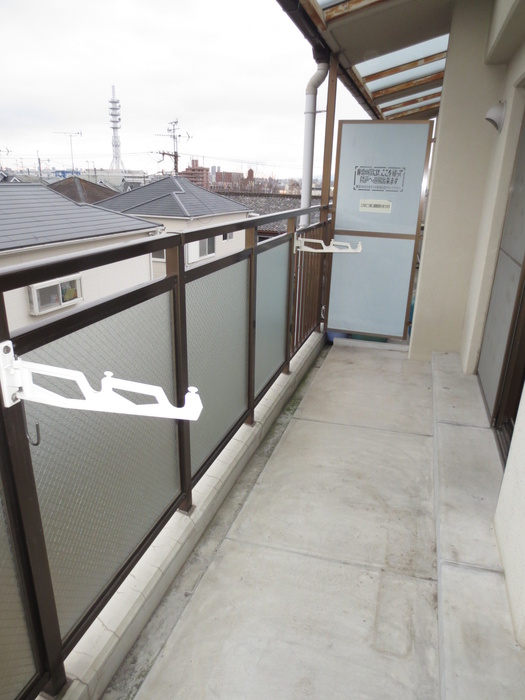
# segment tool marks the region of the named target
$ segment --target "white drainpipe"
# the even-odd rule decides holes
[[[329,66],[328,62],[319,62],[317,66],[317,70],[308,83],[306,90],[303,165],[302,185],[301,196],[301,208],[303,208],[311,206],[311,198],[313,174],[313,167],[316,113],[317,91],[318,87],[322,84],[328,74]],[[310,221],[310,215],[302,215],[300,218],[300,226],[304,227],[309,225]]]

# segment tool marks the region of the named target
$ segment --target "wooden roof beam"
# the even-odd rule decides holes
[[[419,117],[423,114],[427,114],[426,118],[430,118],[438,115],[439,109],[439,103],[436,104],[426,105],[415,109],[407,110],[403,112],[392,115],[389,117],[385,115],[384,119],[387,121],[392,121],[396,120],[401,119],[411,118],[415,116],[419,116]]]
[[[388,116],[387,113],[391,111],[396,110],[400,108],[410,107],[430,100],[440,98],[442,94],[440,90],[427,95],[412,99],[399,102],[395,104],[389,105],[382,108],[381,107],[381,111],[384,116]]]
[[[403,93],[409,95],[424,87],[437,86],[442,84],[444,76],[444,71],[441,71],[434,74],[388,87],[371,93],[372,99],[378,102],[387,100],[398,93],[401,97]]]
[[[394,75],[409,70],[430,64],[434,62],[446,59],[447,52],[443,51],[432,55],[403,64],[368,75],[363,75],[362,78],[366,83]]]

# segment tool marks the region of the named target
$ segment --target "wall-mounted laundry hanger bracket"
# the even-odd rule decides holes
[[[354,254],[362,252],[362,245],[360,241],[354,249],[351,244],[346,242],[333,240],[327,245],[322,240],[298,237],[296,233],[294,248],[296,253],[297,252],[343,254]],[[314,244],[322,247],[312,247],[312,244]]]
[[[23,400],[71,409],[196,421],[204,407],[195,387],[189,387],[185,397],[184,407],[172,406],[162,387],[127,380],[114,378],[112,372],[105,372],[100,391],[93,390],[83,372],[25,361],[15,357],[12,341],[0,342],[0,380],[4,406],[8,408]],[[42,375],[74,381],[84,398],[67,398],[33,383],[33,375]],[[152,396],[156,402],[138,404],[118,393],[119,390],[144,396]]]

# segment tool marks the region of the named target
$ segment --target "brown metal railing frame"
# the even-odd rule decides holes
[[[255,344],[256,322],[256,299],[257,277],[257,230],[254,226],[246,230],[246,237],[245,241],[246,249],[250,251],[249,293],[248,320],[248,360],[247,397],[248,415],[245,422],[250,425],[254,425],[255,419]]]
[[[40,666],[43,684],[54,695],[66,684],[66,679],[59,624],[36,486],[28,441],[25,434],[24,408],[21,402],[6,410],[2,402],[1,410],[6,453],[2,463],[2,480],[8,518],[10,522],[15,555],[22,584],[21,591],[24,606],[27,615],[29,634],[32,640],[36,666]],[[0,341],[8,340],[9,334],[4,296],[0,294]]]
[[[177,406],[184,405],[184,396],[189,383],[188,372],[187,326],[186,313],[186,286],[184,270],[184,247],[177,247],[166,251],[166,272],[168,276],[173,275],[177,276],[178,283],[173,290],[172,305],[172,323],[174,356],[173,358]],[[189,513],[192,507],[191,461],[190,440],[190,429],[188,421],[176,421],[179,456],[179,466],[181,490],[183,495],[183,500],[180,507],[183,511]]]
[[[23,402],[0,410],[0,432],[6,437],[0,471],[15,559],[21,583],[21,592],[35,655],[36,674],[19,694],[19,699],[34,698],[41,689],[55,695],[66,682],[64,659],[72,649],[176,510],[190,511],[192,504],[192,488],[242,424],[253,421],[255,407],[282,371],[289,371],[290,359],[318,323],[318,302],[314,303],[314,320],[298,324],[296,318],[298,312],[303,315],[311,301],[309,282],[302,277],[299,291],[297,287],[297,265],[294,254],[295,221],[299,215],[318,211],[321,207],[308,207],[179,234],[164,235],[30,263],[11,266],[0,271],[0,340],[12,340],[16,354],[23,354],[161,294],[171,293],[175,388],[178,405],[182,405],[188,382],[188,358],[186,312],[186,283],[245,259],[250,263],[248,407],[208,457],[196,474],[192,476],[189,428],[187,421],[177,421],[181,493],[166,509],[90,607],[65,638],[61,639],[60,629],[30,453],[25,431]],[[67,310],[57,318],[40,320],[28,327],[9,331],[4,292],[147,254],[166,250],[166,277],[138,285],[125,291]],[[256,281],[258,253],[278,245],[289,245],[289,268],[285,361],[261,391],[255,396]],[[184,247],[187,243],[246,229],[247,250],[190,270],[185,270]],[[287,233],[257,245],[258,226],[287,219]],[[317,298],[322,281],[319,277],[314,284]],[[307,229],[322,232],[327,223]],[[298,291],[305,292],[300,304],[296,301]]]

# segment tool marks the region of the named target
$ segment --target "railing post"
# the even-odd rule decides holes
[[[46,691],[55,696],[67,682],[62,651],[62,642],[38,497],[24,420],[24,409],[21,401],[7,410],[0,399],[6,451],[5,458],[0,460],[0,473],[6,497],[6,510],[14,540],[15,555],[22,579],[24,602],[32,629],[33,640],[42,665],[50,675]],[[0,337],[1,341],[9,339],[9,335],[4,296],[0,291]]]
[[[283,370],[284,374],[290,374],[290,363],[292,352],[291,353],[294,334],[294,283],[295,261],[295,250],[294,245],[295,241],[296,219],[292,218],[287,220],[287,233],[292,235],[289,246],[288,286],[287,289],[287,311],[286,326],[287,332],[285,338],[285,364]]]
[[[247,389],[248,393],[247,400],[249,414],[246,422],[250,425],[254,424],[255,398],[255,344],[256,322],[256,295],[257,273],[257,233],[256,228],[246,228],[245,249],[251,249],[252,253],[250,257],[249,274],[249,303],[248,336],[248,376]]]
[[[328,208],[330,196],[331,165],[332,161],[337,87],[338,54],[331,54],[330,61],[327,100],[327,110],[325,126],[324,158],[323,169],[320,221],[325,224],[328,219]],[[326,331],[328,319],[332,263],[333,257],[329,255],[323,255],[323,261],[320,279],[318,318],[320,324],[322,320],[322,313],[323,305],[325,312],[324,319]],[[323,232],[323,240],[328,245],[333,237],[333,226],[327,226]],[[332,224],[335,215],[332,211]]]
[[[176,400],[178,406],[182,406],[189,381],[187,339],[187,328],[186,303],[184,246],[166,249],[166,272],[168,276],[177,274],[177,283],[173,292],[173,328],[174,332]],[[181,490],[185,496],[179,508],[185,512],[189,512],[192,507],[192,486],[190,436],[190,426],[188,421],[178,419],[177,428]]]

